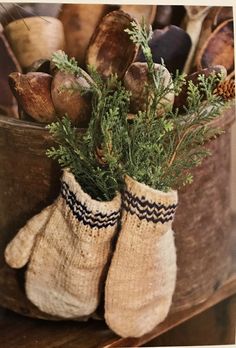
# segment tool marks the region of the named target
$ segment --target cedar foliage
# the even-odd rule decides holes
[[[130,29],[126,30],[133,42],[141,46],[147,61],[148,71],[148,82],[145,87],[146,103],[144,110],[138,112],[130,123],[127,120],[130,96],[116,76],[112,76],[105,82],[92,67],[87,67],[93,82],[89,81],[89,87],[80,93],[92,92],[92,114],[89,126],[84,134],[77,132],[68,119],[64,118],[48,126],[50,131],[60,146],[47,151],[48,156],[58,160],[62,167],[69,167],[84,190],[94,198],[101,200],[108,200],[114,197],[116,191],[121,191],[123,186],[123,179],[125,174],[152,187],[166,192],[172,189],[177,189],[192,181],[191,169],[199,164],[209,153],[204,146],[205,142],[218,134],[220,130],[211,128],[208,124],[221,113],[224,100],[212,92],[215,85],[222,77],[214,74],[208,77],[200,76],[198,86],[190,82],[188,88],[188,97],[184,115],[180,114],[178,109],[174,111],[166,107],[163,117],[157,117],[156,111],[169,92],[174,91],[177,95],[185,81],[184,76],[177,74],[172,84],[164,87],[162,72],[154,69],[154,64],[148,42],[152,34],[151,27],[148,33],[144,24],[140,26],[133,22]],[[83,76],[83,72],[78,66],[74,58],[70,59],[62,52],[56,52],[53,57],[53,62],[60,70],[72,73],[77,76]],[[72,86],[76,89],[80,87]]]
[[[74,127],[66,116],[48,126],[50,132],[53,136],[59,146],[47,150],[47,155],[52,158],[58,160],[59,164],[64,168],[66,167],[70,169],[83,189],[94,199],[106,201],[112,199],[121,188],[123,183],[122,179],[123,175],[122,168],[120,164],[123,154],[126,150],[122,140],[127,137],[127,116],[129,101],[129,94],[118,80],[116,76],[112,76],[104,83],[95,70],[90,67],[89,70],[92,80],[87,80],[89,86],[81,90],[81,86],[71,86],[75,89],[79,88],[81,93],[92,93],[92,116],[87,130],[83,134]],[[52,59],[54,64],[62,71],[70,73],[87,78],[77,64],[74,58],[69,59],[65,53],[61,51],[55,53]],[[115,144],[111,138],[114,133],[118,134],[122,132],[122,137],[117,137]]]
[[[134,21],[131,29],[126,30],[130,36],[131,40],[140,45],[146,58],[149,72],[149,76],[147,104],[144,112],[139,112],[129,130],[129,137],[131,141],[130,152],[130,161],[126,162],[126,172],[135,179],[152,187],[166,192],[171,189],[177,189],[193,181],[191,169],[200,164],[203,158],[210,154],[204,145],[206,141],[215,136],[221,131],[214,129],[206,125],[221,113],[224,103],[221,98],[213,94],[213,90],[215,83],[221,79],[221,76],[214,74],[206,78],[203,74],[199,76],[199,82],[197,87],[190,81],[188,88],[187,106],[185,108],[186,116],[180,115],[179,110],[167,110],[164,116],[159,118],[156,117],[156,109],[158,102],[168,94],[171,88],[168,85],[164,90],[159,70],[155,70],[151,52],[148,42],[152,33],[151,26],[148,34],[143,24],[140,28]],[[185,83],[184,76],[178,74],[174,81],[174,91],[176,95],[180,92],[182,84]]]

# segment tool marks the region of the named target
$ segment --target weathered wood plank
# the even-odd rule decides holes
[[[145,347],[185,346],[215,345],[235,344],[235,326],[236,304],[236,294],[217,305],[189,320],[175,328],[158,337],[144,345]]]

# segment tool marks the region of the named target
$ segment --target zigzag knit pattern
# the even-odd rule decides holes
[[[61,196],[65,199],[66,203],[70,208],[74,216],[85,225],[89,225],[92,228],[96,227],[101,228],[105,228],[109,226],[113,226],[117,224],[117,220],[120,214],[120,210],[114,212],[110,214],[104,214],[100,212],[95,213],[87,208],[86,205],[81,202],[77,200],[75,195],[69,188],[68,184],[64,182],[62,182],[61,189]]]
[[[134,195],[127,191],[125,191],[123,195],[122,206],[126,211],[133,215],[137,215],[139,219],[144,220],[144,219],[150,222],[157,223],[159,222],[163,224],[169,221],[173,220],[174,216],[177,206],[177,204],[173,204],[167,206],[153,202],[153,203],[147,200],[142,196],[140,199],[138,196]]]

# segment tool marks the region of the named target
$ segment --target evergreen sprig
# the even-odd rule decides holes
[[[182,116],[178,110],[165,109],[165,114],[158,119],[156,115],[156,110],[161,101],[165,99],[169,93],[174,91],[175,95],[179,93],[185,81],[185,76],[177,73],[172,85],[164,87],[162,81],[161,70],[155,70],[151,51],[148,47],[148,41],[150,38],[150,29],[148,35],[144,22],[140,28],[137,23],[133,22],[130,29],[126,30],[130,36],[131,40],[140,45],[146,59],[149,75],[149,94],[146,100],[147,105],[144,112],[139,112],[135,117],[132,126],[129,130],[130,147],[129,152],[129,156],[130,160],[126,162],[125,172],[130,175],[140,182],[142,182],[156,189],[167,191],[171,189],[177,189],[186,184],[192,181],[191,169],[201,163],[203,159],[210,154],[204,145],[206,141],[220,133],[220,129],[213,129],[209,126],[209,122],[218,116],[222,111],[223,101],[212,93],[216,83],[220,80],[220,76],[214,74],[206,78],[205,76],[199,76],[198,86],[191,83],[188,84],[188,92],[187,105],[185,108],[186,116]]]
[[[92,94],[92,113],[90,122],[87,130],[82,134],[74,128],[68,118],[64,118],[48,126],[49,130],[59,145],[57,148],[53,147],[47,151],[47,155],[52,158],[57,160],[62,167],[69,167],[84,190],[97,200],[109,200],[113,198],[117,191],[120,191],[123,181],[123,168],[120,163],[122,158],[125,147],[122,141],[127,138],[127,116],[129,101],[129,94],[124,88],[116,76],[112,76],[104,83],[99,74],[91,67],[89,67],[89,72],[93,81],[89,90]],[[63,52],[57,52],[53,57],[53,61],[56,66],[63,71],[79,77],[84,75],[74,59],[69,59],[67,55]],[[120,133],[120,137],[114,143],[114,134]],[[75,80],[75,85],[71,88],[77,88]]]
[[[81,75],[83,74],[83,70],[79,67],[74,57],[70,58],[68,57],[64,51],[60,50],[57,51],[52,54],[52,61],[59,70],[63,72],[69,73],[73,75]]]
[[[167,191],[180,188],[192,181],[191,169],[200,164],[209,153],[205,146],[205,142],[219,134],[220,130],[209,127],[209,122],[216,118],[222,111],[223,101],[218,96],[214,95],[213,90],[220,77],[214,74],[208,77],[200,76],[197,86],[190,82],[188,84],[188,94],[185,114],[181,115],[178,109],[173,111],[170,105],[166,104],[169,93],[179,94],[185,81],[185,76],[177,73],[173,81],[167,84],[163,84],[163,69],[155,69],[151,51],[148,44],[152,31],[147,32],[144,23],[140,27],[137,23],[133,22],[130,29],[126,30],[135,43],[141,46],[147,62],[148,72],[148,81],[145,87],[146,100],[143,111],[139,111],[129,124],[127,120],[130,96],[116,76],[112,76],[104,82],[100,76],[93,67],[88,67],[89,74],[92,79],[88,89],[82,92],[92,92],[92,116],[87,130],[83,133],[78,132],[66,117],[49,126],[50,131],[59,144],[58,148],[54,147],[47,151],[48,156],[58,160],[62,167],[69,167],[83,188],[87,192],[94,198],[101,200],[108,200],[114,197],[116,191],[122,191],[125,173],[157,190]],[[78,66],[76,61],[59,52],[53,58],[54,64],[61,70],[79,76],[84,76],[83,72]],[[160,106],[164,111],[161,117],[157,117],[157,110]],[[76,84],[72,88],[77,88]]]

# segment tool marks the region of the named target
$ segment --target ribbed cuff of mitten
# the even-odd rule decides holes
[[[61,181],[61,195],[70,211],[76,219],[86,225],[90,228],[95,229],[101,229],[105,228],[114,227],[117,223],[118,219],[120,215],[121,203],[121,197],[119,193],[110,201],[98,201],[91,198],[88,194],[84,192],[80,185],[76,180],[73,174],[68,170],[64,170],[63,175]]]
[[[154,189],[149,186],[139,182],[135,180],[128,176],[126,176],[125,179],[126,188],[123,195],[122,200],[122,205],[123,209],[133,215],[135,215],[141,220],[145,220],[149,222],[164,224],[173,221],[174,216],[177,206],[178,197],[177,195],[177,191],[172,190],[168,192],[164,192]]]

